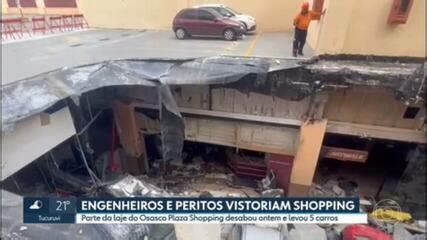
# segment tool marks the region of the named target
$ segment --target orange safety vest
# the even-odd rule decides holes
[[[316,14],[315,12],[311,11],[307,12],[309,13],[303,15],[303,14],[300,13],[295,17],[294,22],[294,26],[299,29],[304,31],[308,29],[310,22],[314,17]]]

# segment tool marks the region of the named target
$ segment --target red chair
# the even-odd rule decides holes
[[[2,33],[2,40],[5,40],[11,38],[11,39],[15,39],[22,38],[23,36],[23,20],[20,18],[15,18],[11,19],[1,19],[2,30],[1,35]]]
[[[47,28],[46,21],[45,17],[33,17],[32,20],[32,29],[34,34],[38,32],[43,32],[41,33],[46,34]]]
[[[63,25],[63,29],[66,31],[70,31],[74,29],[74,25],[73,16],[71,15],[63,15],[62,17]]]
[[[73,21],[75,30],[76,29],[80,29],[87,28],[88,26],[88,24],[83,15],[84,14],[75,14],[77,15],[73,15]]]
[[[49,18],[49,27],[52,33],[53,32],[56,30],[63,31],[63,24],[62,17],[60,16],[52,16],[50,17]]]

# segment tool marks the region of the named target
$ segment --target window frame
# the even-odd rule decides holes
[[[20,0],[20,4],[22,8],[37,8],[37,5],[36,0]],[[16,0],[7,0],[8,7],[11,8],[18,8]]]
[[[44,0],[44,4],[46,8],[77,8],[77,1],[75,0]]]

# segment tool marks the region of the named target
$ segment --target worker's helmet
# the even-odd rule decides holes
[[[309,3],[308,2],[304,2],[302,5],[302,10],[304,11],[308,11],[309,9]]]

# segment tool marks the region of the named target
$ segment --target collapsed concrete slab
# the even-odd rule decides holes
[[[224,56],[182,60],[170,59],[137,59],[108,61],[74,68],[65,68],[42,74],[6,85],[2,86],[2,119],[3,129],[13,123],[42,111],[62,99],[72,96],[77,96],[85,92],[108,86],[133,85],[151,86],[172,85],[222,85],[239,86],[243,85],[247,88],[240,90],[263,92],[289,98],[301,98],[315,91],[336,88],[350,87],[354,85],[361,85],[394,88],[404,100],[424,101],[424,63],[398,63],[373,61],[331,60],[315,60],[304,62],[294,59],[276,59],[229,57]],[[168,102],[166,90],[163,102],[168,109],[177,112],[172,103]],[[294,91],[293,96],[285,94]]]
[[[298,150],[313,151],[312,147],[303,148],[298,139],[303,126],[313,126],[319,119],[332,119],[324,123],[323,132],[341,134],[367,138],[387,139],[412,142],[425,142],[422,119],[425,115],[422,106],[425,81],[422,70],[423,64],[418,62],[404,63],[370,60],[366,61],[352,60],[318,59],[302,62],[296,59],[276,59],[229,57],[209,57],[203,58],[178,60],[174,59],[136,59],[109,61],[73,68],[57,70],[7,85],[2,86],[2,111],[3,135],[11,131],[16,124],[36,114],[54,112],[67,106],[72,113],[77,135],[82,138],[88,155],[91,151],[84,133],[105,108],[112,109],[118,125],[123,111],[116,111],[116,103],[131,97],[135,98],[121,104],[127,108],[129,124],[124,121],[125,126],[134,125],[130,130],[137,139],[141,129],[133,118],[136,107],[145,111],[155,110],[157,116],[150,122],[157,125],[151,130],[160,132],[163,161],[180,160],[184,140],[231,146],[244,149],[288,155],[293,159]],[[97,114],[89,113],[91,119],[86,119],[79,108],[82,94],[96,93],[92,100],[107,102]],[[378,91],[383,104],[399,105],[393,111],[393,122],[386,119],[379,122],[375,121],[379,109],[384,109],[382,105],[376,104]],[[368,109],[369,118],[360,120],[351,119],[361,110],[355,108],[356,103],[358,108],[363,108],[367,105],[376,105]],[[117,96],[101,90],[109,88],[117,89],[125,86],[130,87]],[[313,170],[319,154],[317,150],[306,158]],[[313,173],[304,174],[304,184],[310,184]],[[359,100],[367,90],[370,104]],[[315,137],[320,149],[323,137],[319,135]],[[414,107],[406,107],[403,101],[417,103]],[[306,155],[297,153],[298,163]],[[403,111],[410,120],[400,118]],[[335,108],[341,108],[346,113],[336,112]],[[140,156],[141,151],[136,151],[135,160]],[[27,163],[16,163],[22,168]],[[293,169],[299,169],[297,164]],[[191,105],[198,99],[198,103]]]

